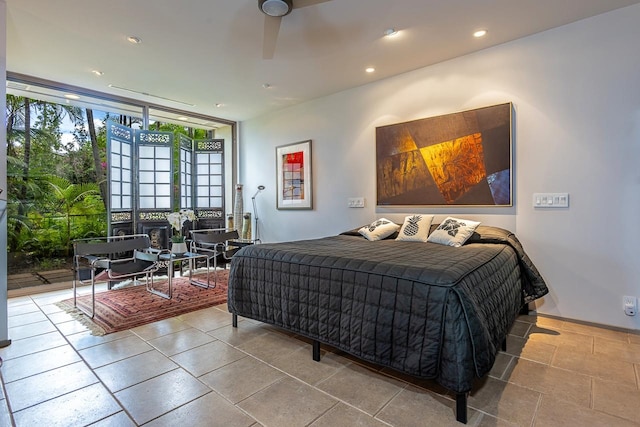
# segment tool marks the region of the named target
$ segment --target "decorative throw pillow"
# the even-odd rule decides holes
[[[451,217],[447,217],[429,236],[427,240],[429,242],[458,247],[462,246],[473,234],[480,222],[461,219]]]
[[[429,235],[431,222],[432,224],[433,215],[425,215],[418,214],[414,215],[406,216],[398,236],[395,240],[426,242]]]
[[[385,218],[381,218],[368,225],[360,228],[359,233],[369,240],[374,241],[383,239],[389,236],[398,230],[400,226]]]

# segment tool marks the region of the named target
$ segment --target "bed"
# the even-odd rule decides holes
[[[466,424],[466,398],[475,378],[484,376],[491,369],[498,351],[506,341],[507,334],[522,307],[549,292],[544,281],[513,233],[496,227],[479,226],[463,247],[453,247],[434,243],[398,241],[392,237],[371,242],[353,230],[340,235],[311,240],[249,246],[241,249],[232,259],[229,278],[228,307],[237,326],[237,315],[268,323],[313,339],[314,359],[319,360],[319,344],[324,343],[347,352],[357,357],[416,377],[432,379],[457,394],[456,418]]]

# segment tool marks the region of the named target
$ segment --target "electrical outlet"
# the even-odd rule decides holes
[[[637,312],[637,298],[634,296],[624,296],[623,299],[623,308],[626,315],[631,316],[635,316]]]

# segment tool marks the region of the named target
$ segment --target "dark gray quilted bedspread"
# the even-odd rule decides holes
[[[356,356],[415,376],[434,379],[456,393],[470,390],[475,376],[482,376],[490,370],[499,347],[516,317],[522,303],[521,272],[522,258],[510,244],[493,242],[500,239],[488,232],[489,239],[455,248],[436,244],[390,240],[371,242],[361,237],[342,235],[313,240],[249,246],[242,249],[233,257],[229,280],[228,308],[232,313],[273,324],[339,348]]]

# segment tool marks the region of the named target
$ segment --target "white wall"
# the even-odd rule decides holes
[[[268,188],[258,198],[263,241],[295,240],[335,234],[385,216],[400,221],[407,212],[432,212],[462,215],[515,231],[548,283],[551,293],[538,302],[538,312],[640,330],[640,316],[626,317],[622,310],[622,295],[640,296],[639,220],[640,194],[640,63],[637,44],[640,39],[640,5],[635,5],[416,71],[337,94],[242,123],[240,147],[240,182],[250,189],[262,183]],[[383,209],[375,207],[375,127],[511,101],[514,105],[514,152],[515,207],[504,209]],[[313,171],[314,211],[279,211],[275,209],[275,146],[308,139],[313,139]],[[531,197],[533,192],[570,192],[569,210],[533,210]],[[347,209],[347,197],[365,196],[366,209]]]
[[[0,346],[8,344],[7,321],[7,254],[6,249],[1,249],[7,247],[7,224],[5,212],[6,206],[6,130],[5,124],[6,122],[6,84],[0,85],[0,116],[2,119],[2,126],[0,126],[0,189],[4,190],[0,195]],[[6,80],[6,25],[3,25],[7,22],[6,9],[6,0],[0,0],[0,22],[3,23],[0,32],[0,76],[3,76],[3,81]]]

